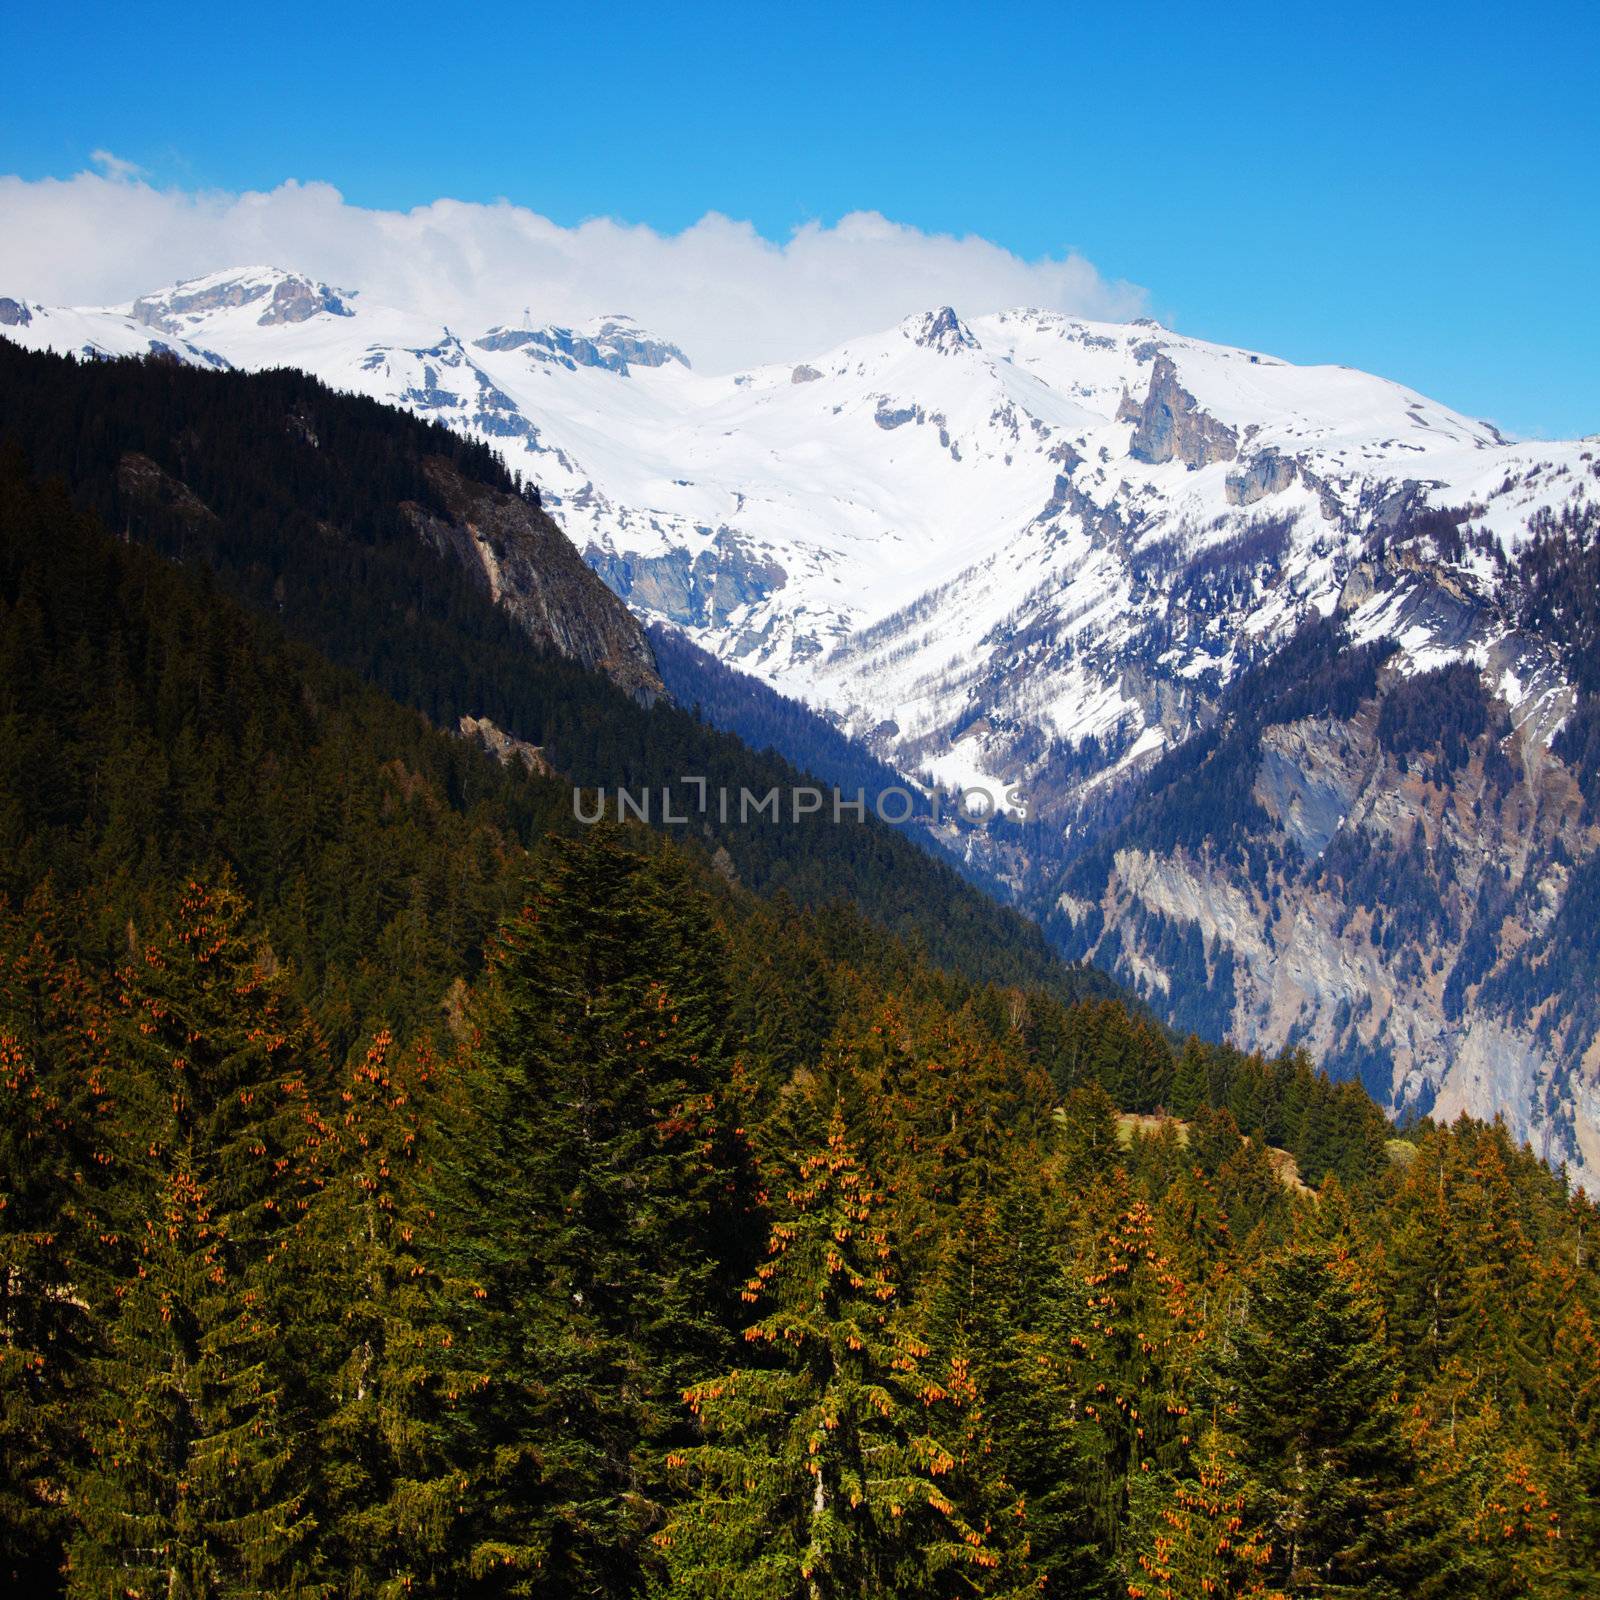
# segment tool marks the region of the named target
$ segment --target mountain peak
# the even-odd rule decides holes
[[[336,289],[306,277],[267,265],[225,270],[181,282],[134,300],[129,313],[136,321],[174,335],[187,334],[213,314],[249,308],[255,314],[249,318],[261,327],[302,322],[320,314],[348,317],[354,314],[347,302],[354,297],[354,291]]]
[[[530,360],[555,363],[571,369],[584,366],[605,369],[626,377],[632,367],[662,367],[673,361],[688,369],[690,361],[679,347],[646,331],[630,316],[613,313],[596,317],[580,329],[555,325],[515,328],[496,326],[474,342],[477,348],[489,351],[523,350]]]
[[[901,331],[917,345],[949,354],[963,348],[978,348],[978,341],[951,306],[946,306],[914,315],[901,324]]]

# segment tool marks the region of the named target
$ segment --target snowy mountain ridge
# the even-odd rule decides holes
[[[1368,532],[1410,504],[1471,505],[1475,526],[1510,550],[1535,510],[1593,490],[1582,444],[1519,443],[1399,385],[1343,367],[1307,367],[1174,334],[1149,321],[1113,326],[1025,308],[972,320],[940,307],[806,361],[720,377],[697,374],[677,347],[617,315],[581,328],[500,325],[474,337],[293,273],[258,267],[210,274],[112,308],[65,310],[22,304],[3,331],[23,344],[108,356],[146,351],[207,365],[298,365],[337,387],[366,393],[492,440],[531,481],[592,565],[637,610],[680,627],[723,659],[823,708],[905,770],[1001,788],[1037,777],[1050,757],[1092,738],[1119,757],[1144,758],[1181,737],[1195,697],[1308,614],[1334,610]],[[1237,566],[1226,603],[1174,615],[1172,580],[1209,560]],[[1407,645],[1424,662],[1444,646],[1417,638]],[[1468,576],[1492,580],[1487,555]],[[1383,627],[1378,611],[1355,626]]]

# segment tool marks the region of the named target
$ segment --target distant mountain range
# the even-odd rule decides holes
[[[1594,604],[1600,443],[1515,441],[1399,385],[1342,367],[1306,367],[1178,336],[1150,322],[1108,326],[1026,309],[964,321],[947,306],[798,363],[707,377],[673,344],[616,315],[587,326],[457,330],[291,273],[256,268],[195,279],[115,308],[66,310],[0,298],[0,333],[24,345],[92,355],[153,354],[208,368],[293,366],[493,443],[617,595],[719,658],[818,710],[891,767],[929,781],[1026,794],[1030,818],[950,831],[946,841],[1045,923],[1060,948],[1101,961],[1172,1018],[1270,1047],[1303,1038],[1400,1109],[1504,1113],[1548,1157],[1600,1174],[1600,1034],[1591,930],[1600,911]]]

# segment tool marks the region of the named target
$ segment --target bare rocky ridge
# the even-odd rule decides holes
[[[401,507],[419,536],[474,574],[492,598],[514,618],[531,641],[606,675],[632,696],[648,703],[664,691],[640,623],[594,576],[554,522],[527,499],[469,481],[446,461],[435,457],[425,464],[428,480],[451,513],[445,518],[411,501]]]
[[[303,322],[320,313],[344,317],[353,315],[342,293],[295,275],[257,275],[219,281],[203,280],[133,302],[130,313],[135,321],[169,334],[184,335],[207,313],[264,303],[257,322],[260,327]]]
[[[1220,461],[1232,460],[1238,451],[1235,431],[1201,409],[1194,397],[1179,383],[1176,367],[1166,354],[1154,358],[1148,392],[1142,406],[1129,418],[1136,423],[1127,451],[1133,459],[1152,465],[1178,459],[1192,470]]]
[[[586,333],[563,327],[528,329],[494,329],[474,342],[474,348],[490,352],[521,351],[534,358],[553,361],[575,370],[579,367],[596,367],[626,376],[633,366],[652,368],[675,362],[688,368],[689,359],[676,345],[651,337],[626,317],[605,317]]]

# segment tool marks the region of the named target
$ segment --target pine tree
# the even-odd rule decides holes
[[[679,868],[605,827],[551,849],[529,908],[506,926],[491,957],[491,981],[476,1010],[471,1121],[459,1131],[446,1220],[452,1278],[471,1284],[454,1317],[491,1384],[472,1395],[471,1569],[490,1587],[550,1595],[626,1592],[637,1579],[641,1543],[660,1517],[663,1451],[682,1433],[681,1391],[727,1358],[733,1290],[747,1262],[748,1207],[731,1104],[722,954],[708,911]]]
[[[1215,1425],[1209,1427],[1200,1439],[1190,1472],[1177,1480],[1146,1533],[1126,1588],[1129,1600],[1221,1600],[1236,1596],[1255,1596],[1273,1600],[1265,1576],[1272,1550],[1248,1516],[1246,1484],[1233,1452]]]
[[[113,1306],[86,1420],[88,1460],[72,1491],[78,1527],[70,1555],[69,1593],[78,1596],[158,1592],[175,1600],[313,1592],[301,1425],[285,1378],[282,1333],[294,1314],[289,1253],[305,1205],[303,1153],[314,1126],[300,1072],[308,1042],[284,1008],[265,959],[244,934],[246,907],[226,881],[213,890],[191,884],[166,935],[149,949],[128,993],[126,1118],[145,1159],[131,1191],[142,1213],[132,1233],[134,1268],[113,1290]]]
[[[1298,1245],[1270,1261],[1252,1283],[1248,1314],[1237,1330],[1224,1368],[1244,1465],[1251,1476],[1251,1510],[1263,1518],[1273,1549],[1271,1578],[1291,1594],[1355,1588],[1382,1575],[1387,1556],[1384,1531],[1409,1467],[1399,1430],[1398,1377],[1389,1364],[1378,1311],[1352,1280],[1351,1269],[1316,1246]]]
[[[689,1496],[655,1541],[666,1558],[662,1592],[720,1600],[891,1600],[895,1597],[1018,1594],[1028,1586],[1012,1506],[983,1501],[985,1490],[1005,1501],[1010,1491],[974,1459],[976,1393],[965,1361],[958,1357],[941,1383],[924,1366],[930,1351],[897,1309],[883,1196],[851,1146],[841,1106],[835,1106],[824,1147],[805,1156],[773,1228],[767,1254],[743,1292],[748,1303],[772,1307],[744,1336],[768,1364],[733,1370],[691,1387],[685,1396],[708,1442],[675,1451],[669,1462],[685,1481]]]

